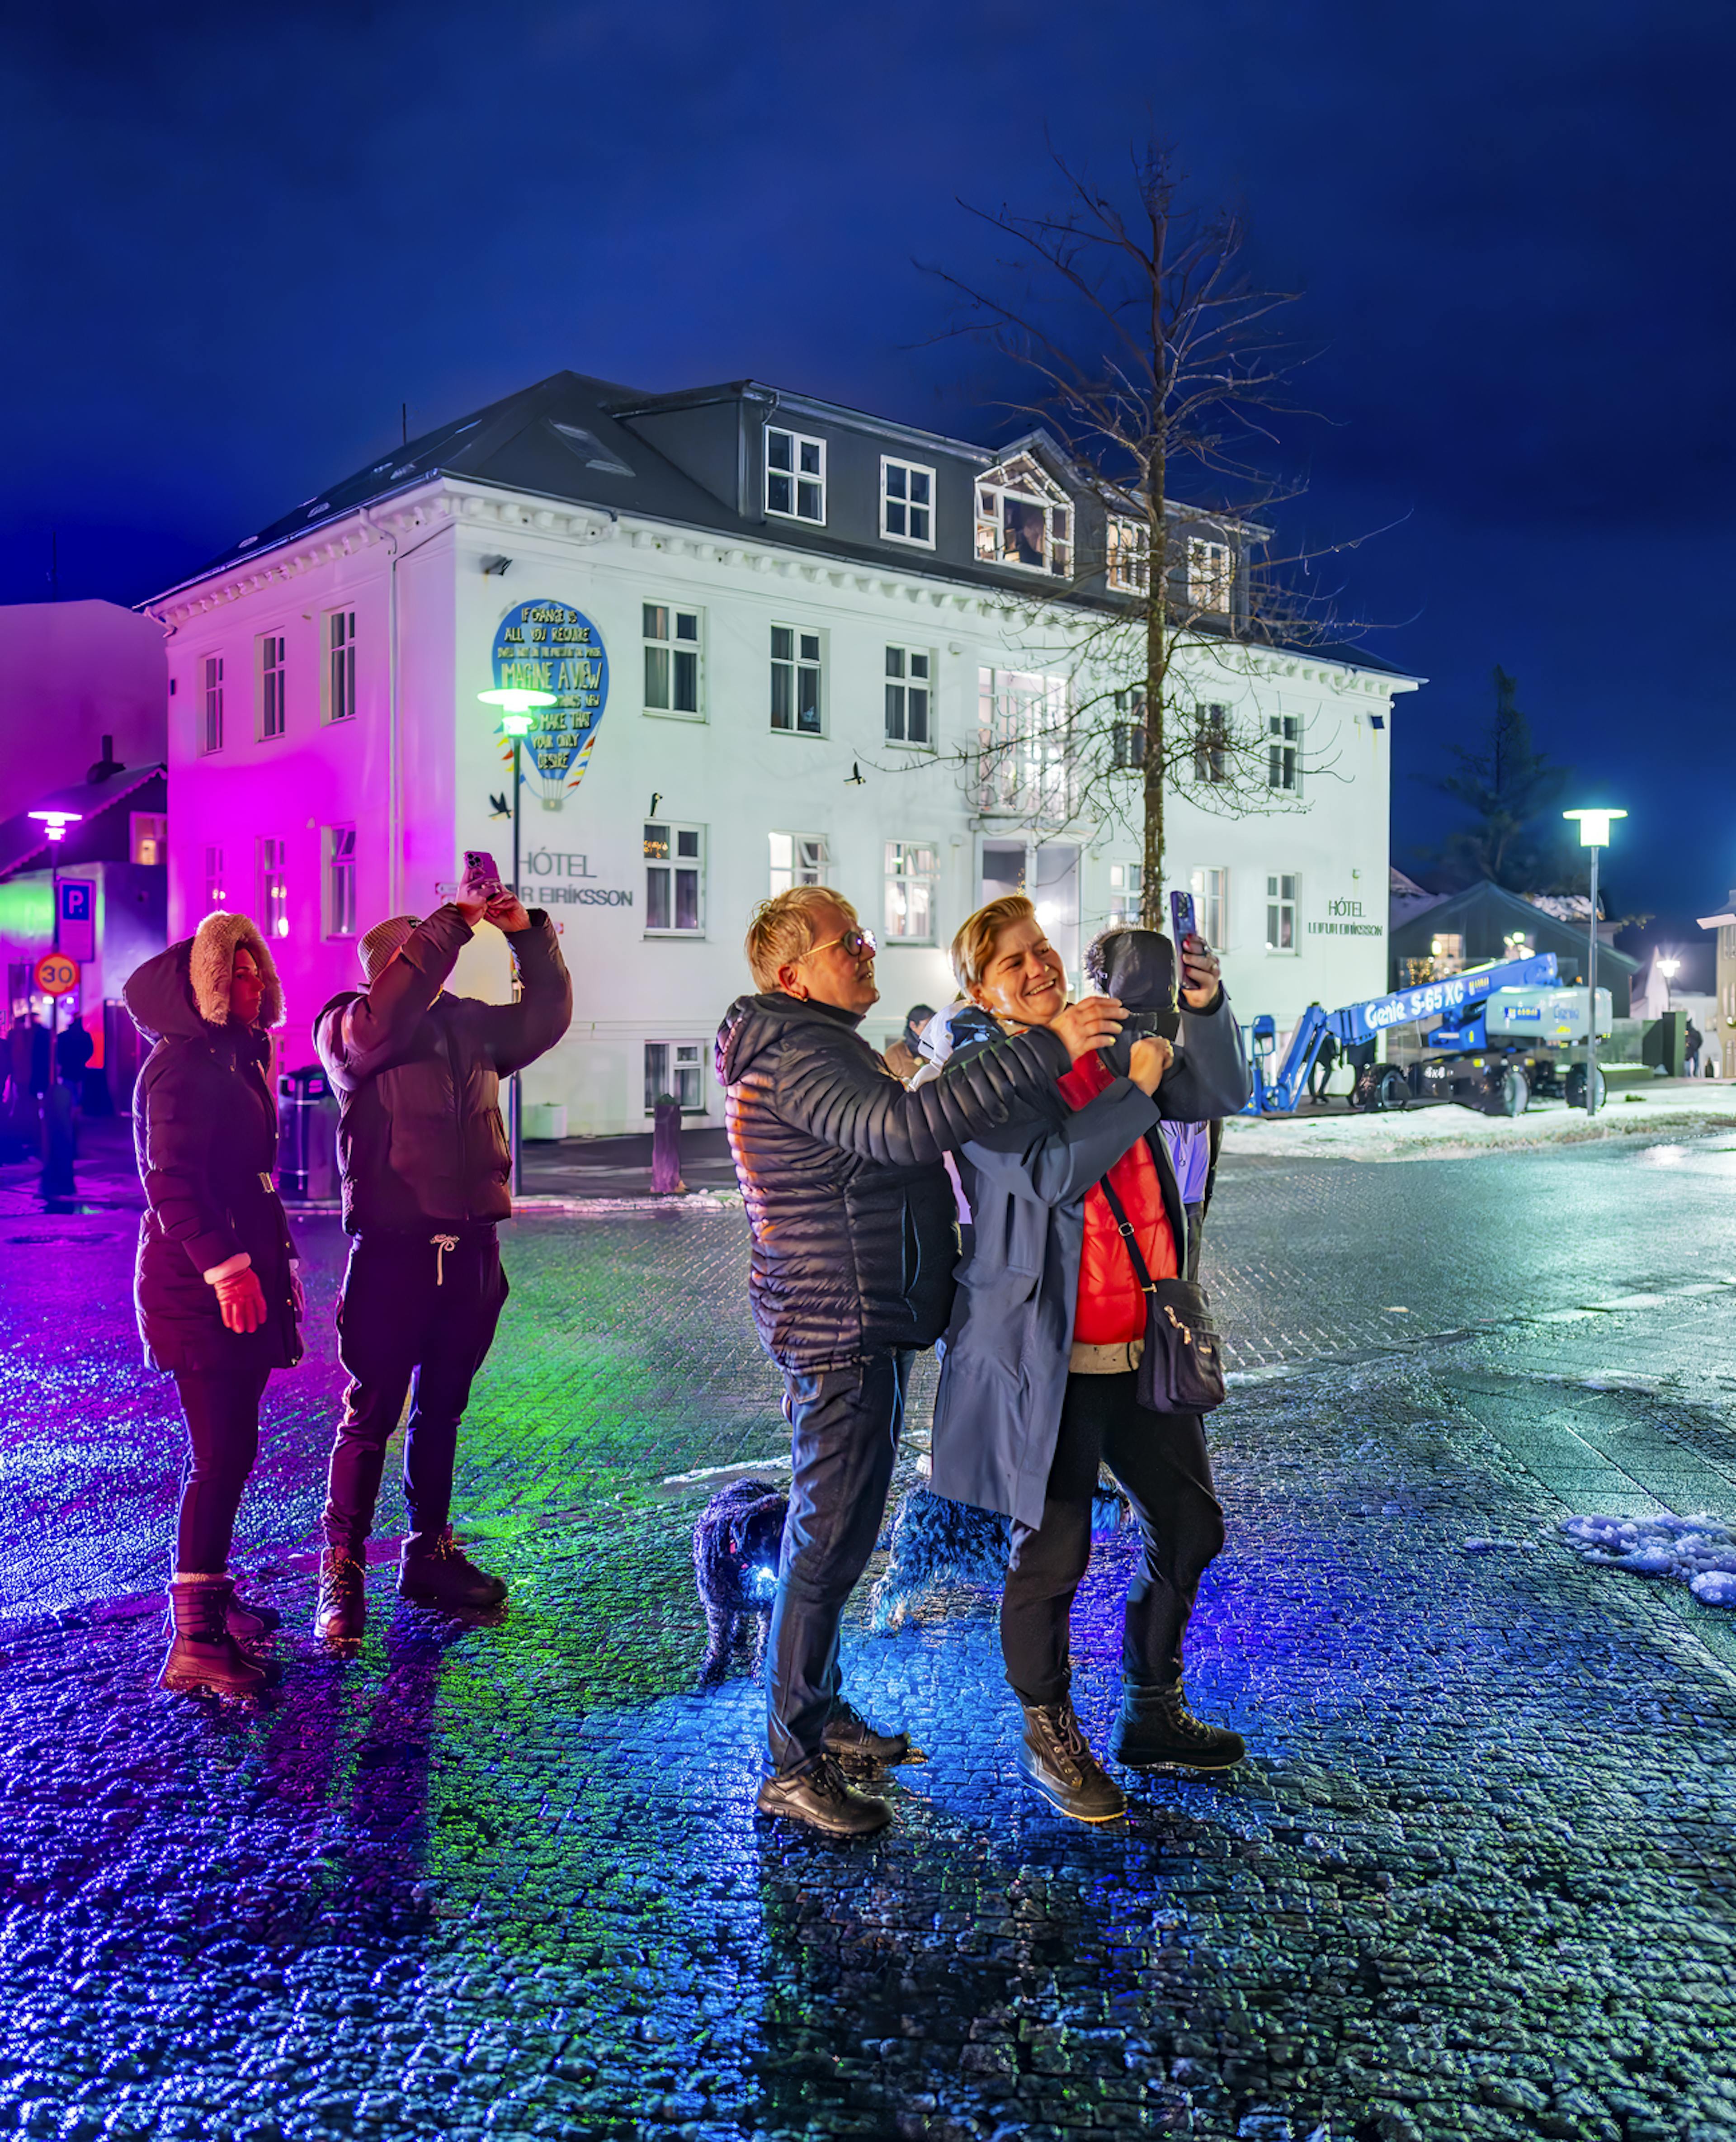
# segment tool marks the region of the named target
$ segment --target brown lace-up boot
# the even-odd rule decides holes
[[[227,1628],[226,1613],[233,1588],[231,1579],[225,1574],[176,1576],[169,1587],[173,1636],[158,1682],[167,1690],[188,1694],[205,1693],[219,1696],[255,1695],[276,1682],[280,1670],[248,1657]]]
[[[348,1645],[361,1641],[366,1626],[365,1572],[360,1558],[343,1549],[328,1547],[322,1554],[319,1587],[314,1620],[314,1632],[320,1640],[330,1645]]]
[[[1126,1812],[1125,1797],[1094,1756],[1078,1723],[1069,1697],[1051,1705],[1022,1705],[1025,1724],[1018,1764],[1026,1783],[1059,1812],[1078,1820],[1095,1824],[1112,1821]]]
[[[1131,1768],[1176,1766],[1208,1772],[1226,1769],[1243,1760],[1247,1750],[1243,1738],[1230,1730],[1211,1727],[1191,1715],[1180,1681],[1169,1687],[1125,1684],[1122,1708],[1113,1729],[1111,1751],[1113,1759]]]

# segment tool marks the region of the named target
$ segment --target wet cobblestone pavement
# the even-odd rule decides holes
[[[52,1218],[0,1204],[0,1502],[9,1616],[0,1626],[0,2130],[71,2138],[782,2137],[1245,2136],[1263,2142],[1481,2136],[1736,2142],[1735,1615],[1577,1562],[1553,1528],[1571,1511],[1736,1510],[1736,1227],[1729,1216],[1736,1154],[1712,1141],[1632,1151],[1234,1171],[1212,1218],[1216,1280],[1243,1379],[1213,1430],[1231,1539],[1201,1601],[1190,1680],[1197,1708],[1246,1734],[1254,1760],[1226,1781],[1138,1780],[1126,1823],[1087,1831],[1020,1795],[989,1594],[956,1593],[896,1637],[846,1632],[850,1692],[870,1715],[907,1724],[928,1759],[895,1773],[896,1829],[869,1848],[827,1846],[754,1821],[758,1700],[742,1680],[703,1700],[688,1693],[702,1645],[687,1546],[697,1500],[665,1476],[778,1452],[777,1386],[744,1326],[742,1222],[730,1211],[525,1222],[507,1231],[515,1293],[461,1451],[461,1527],[514,1586],[501,1626],[461,1630],[397,1604],[381,1566],[360,1659],[328,1664],[306,1643],[311,1535],[336,1379],[326,1321],[342,1248],[329,1220],[301,1228],[315,1289],[315,1356],[268,1396],[268,1453],[244,1515],[242,1560],[291,1617],[286,1684],[271,1709],[214,1710],[153,1691],[175,1423],[166,1383],[140,1370],[124,1301],[132,1224],[119,1205]],[[1078,1617],[1080,1709],[1099,1734],[1112,1708],[1123,1548],[1100,1546]]]

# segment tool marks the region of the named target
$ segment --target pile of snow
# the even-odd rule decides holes
[[[1694,1597],[1708,1605],[1736,1607],[1736,1528],[1705,1513],[1630,1520],[1602,1515],[1578,1516],[1561,1520],[1559,1529],[1573,1542],[1584,1561],[1642,1576],[1665,1577],[1686,1583]]]

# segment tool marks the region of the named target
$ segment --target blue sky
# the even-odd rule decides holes
[[[1040,210],[1056,196],[1043,137],[1104,176],[1152,130],[1176,143],[1197,200],[1245,210],[1257,275],[1305,290],[1296,329],[1319,348],[1306,397],[1325,417],[1285,440],[1309,492],[1283,515],[1287,536],[1321,542],[1387,527],[1348,562],[1347,607],[1390,625],[1367,644],[1432,680],[1396,721],[1396,845],[1438,837],[1444,817],[1417,778],[1487,712],[1492,665],[1513,671],[1541,744],[1579,770],[1574,798],[1630,809],[1608,869],[1620,902],[1679,920],[1736,882],[1726,643],[1736,551],[1727,501],[1732,462],[1729,110],[1736,16],[1713,4],[1383,4],[1099,0],[1086,9],[896,0],[870,12],[761,4],[724,7],[378,0],[258,9],[71,3],[11,22],[0,137],[11,213],[0,243],[12,435],[0,552],[0,600],[41,600],[56,527],[62,594],[136,600],[397,440],[402,402],[413,432],[565,366],[653,388],[749,374],[921,423],[993,437],[997,375],[969,344],[932,340],[946,307],[918,259],[983,274],[993,248],[957,201]]]

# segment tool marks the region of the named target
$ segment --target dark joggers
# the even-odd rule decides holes
[[[493,1226],[427,1234],[369,1234],[353,1240],[338,1307],[339,1358],[351,1378],[330,1462],[323,1529],[328,1545],[359,1555],[372,1523],[387,1447],[413,1382],[414,1395],[404,1449],[404,1487],[412,1532],[437,1534],[448,1523],[457,1432],[474,1376],[487,1355],[508,1291]]]
[[[190,1452],[184,1473],[177,1534],[176,1570],[180,1574],[222,1574],[228,1567],[234,1526],[243,1493],[258,1454],[259,1403],[269,1375],[269,1367],[249,1365],[234,1369],[178,1370],[175,1377],[188,1429]]]
[[[792,1414],[793,1478],[767,1650],[769,1752],[773,1774],[791,1774],[808,1767],[816,1756],[838,1688],[838,1628],[841,1610],[874,1550],[883,1518],[902,1421],[911,1353],[884,1349],[850,1367],[785,1376]]]
[[[1040,1528],[1017,1528],[999,1621],[1008,1680],[1026,1705],[1053,1705],[1068,1694],[1071,1604],[1087,1565],[1091,1542],[1091,1500],[1101,1461],[1107,1463],[1128,1496],[1142,1536],[1142,1553],[1127,1594],[1123,1644],[1123,1678],[1137,1686],[1172,1686],[1181,1679],[1182,1639],[1202,1573],[1224,1544],[1223,1513],[1216,1496],[1202,1423],[1198,1414],[1158,1414],[1137,1404],[1134,1372],[1110,1375],[1069,1375]]]

